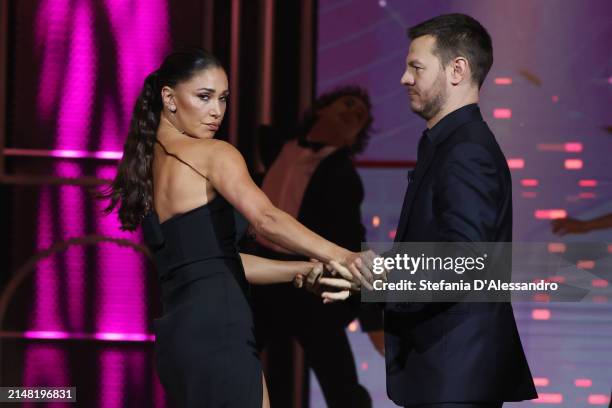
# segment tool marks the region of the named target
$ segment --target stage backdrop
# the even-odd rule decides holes
[[[513,178],[515,241],[540,241],[570,243],[574,241],[612,241],[612,230],[560,239],[550,232],[550,219],[562,216],[591,217],[612,211],[612,178],[609,164],[612,141],[610,113],[612,84],[611,54],[609,40],[612,36],[612,3],[605,0],[516,0],[512,1],[494,0],[319,0],[317,89],[318,95],[341,85],[356,84],[368,89],[372,98],[375,133],[368,148],[358,160],[415,160],[417,142],[424,128],[424,121],[410,111],[407,93],[400,83],[409,43],[406,33],[408,27],[440,14],[462,11],[476,18],[489,30],[493,40],[495,61],[482,90],[481,109],[509,161]],[[515,312],[525,348],[540,396],[539,402],[561,407],[607,406],[612,385],[612,301],[608,296],[611,271],[602,270],[593,260],[585,260],[593,273],[593,292],[580,304],[524,303],[515,305]],[[362,169],[360,172],[367,190],[363,208],[364,222],[368,228],[368,240],[373,242],[391,240],[394,234],[406,185],[405,169]],[[353,324],[349,329],[362,380],[374,397],[376,407],[394,407],[385,396],[384,362]],[[314,389],[312,407],[324,407],[319,390]],[[530,402],[508,406],[532,406]]]

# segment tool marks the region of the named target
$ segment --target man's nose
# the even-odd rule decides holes
[[[410,70],[406,70],[402,76],[400,80],[400,81],[402,85],[414,85],[414,76],[408,71]]]

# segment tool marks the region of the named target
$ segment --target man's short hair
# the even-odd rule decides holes
[[[472,75],[472,80],[477,83],[480,89],[493,63],[493,53],[491,37],[487,31],[476,19],[464,14],[455,13],[442,15],[433,18],[411,27],[407,31],[408,37],[412,40],[422,36],[430,35],[436,38],[435,52],[444,68],[450,61],[459,56],[465,57],[469,63]]]

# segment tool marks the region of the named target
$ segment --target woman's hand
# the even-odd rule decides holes
[[[299,288],[305,287],[309,291],[323,298],[323,303],[330,303],[334,301],[347,299],[350,295],[352,291],[358,290],[359,286],[353,282],[353,277],[346,267],[335,261],[332,261],[333,265],[326,267],[322,262],[313,262],[312,267],[309,273],[305,275],[297,274],[293,281],[295,286]]]

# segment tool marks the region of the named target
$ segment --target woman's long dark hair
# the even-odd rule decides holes
[[[145,79],[143,88],[136,102],[132,116],[129,132],[124,146],[123,157],[119,165],[116,177],[111,184],[99,197],[110,200],[110,204],[104,210],[107,215],[117,207],[122,230],[133,230],[137,228],[148,211],[153,208],[153,187],[152,164],[157,130],[159,126],[162,107],[161,89],[165,86],[174,87],[179,83],[188,80],[196,73],[209,68],[221,67],[219,60],[207,51],[197,48],[179,52],[175,52],[167,56],[159,69],[149,74]]]

